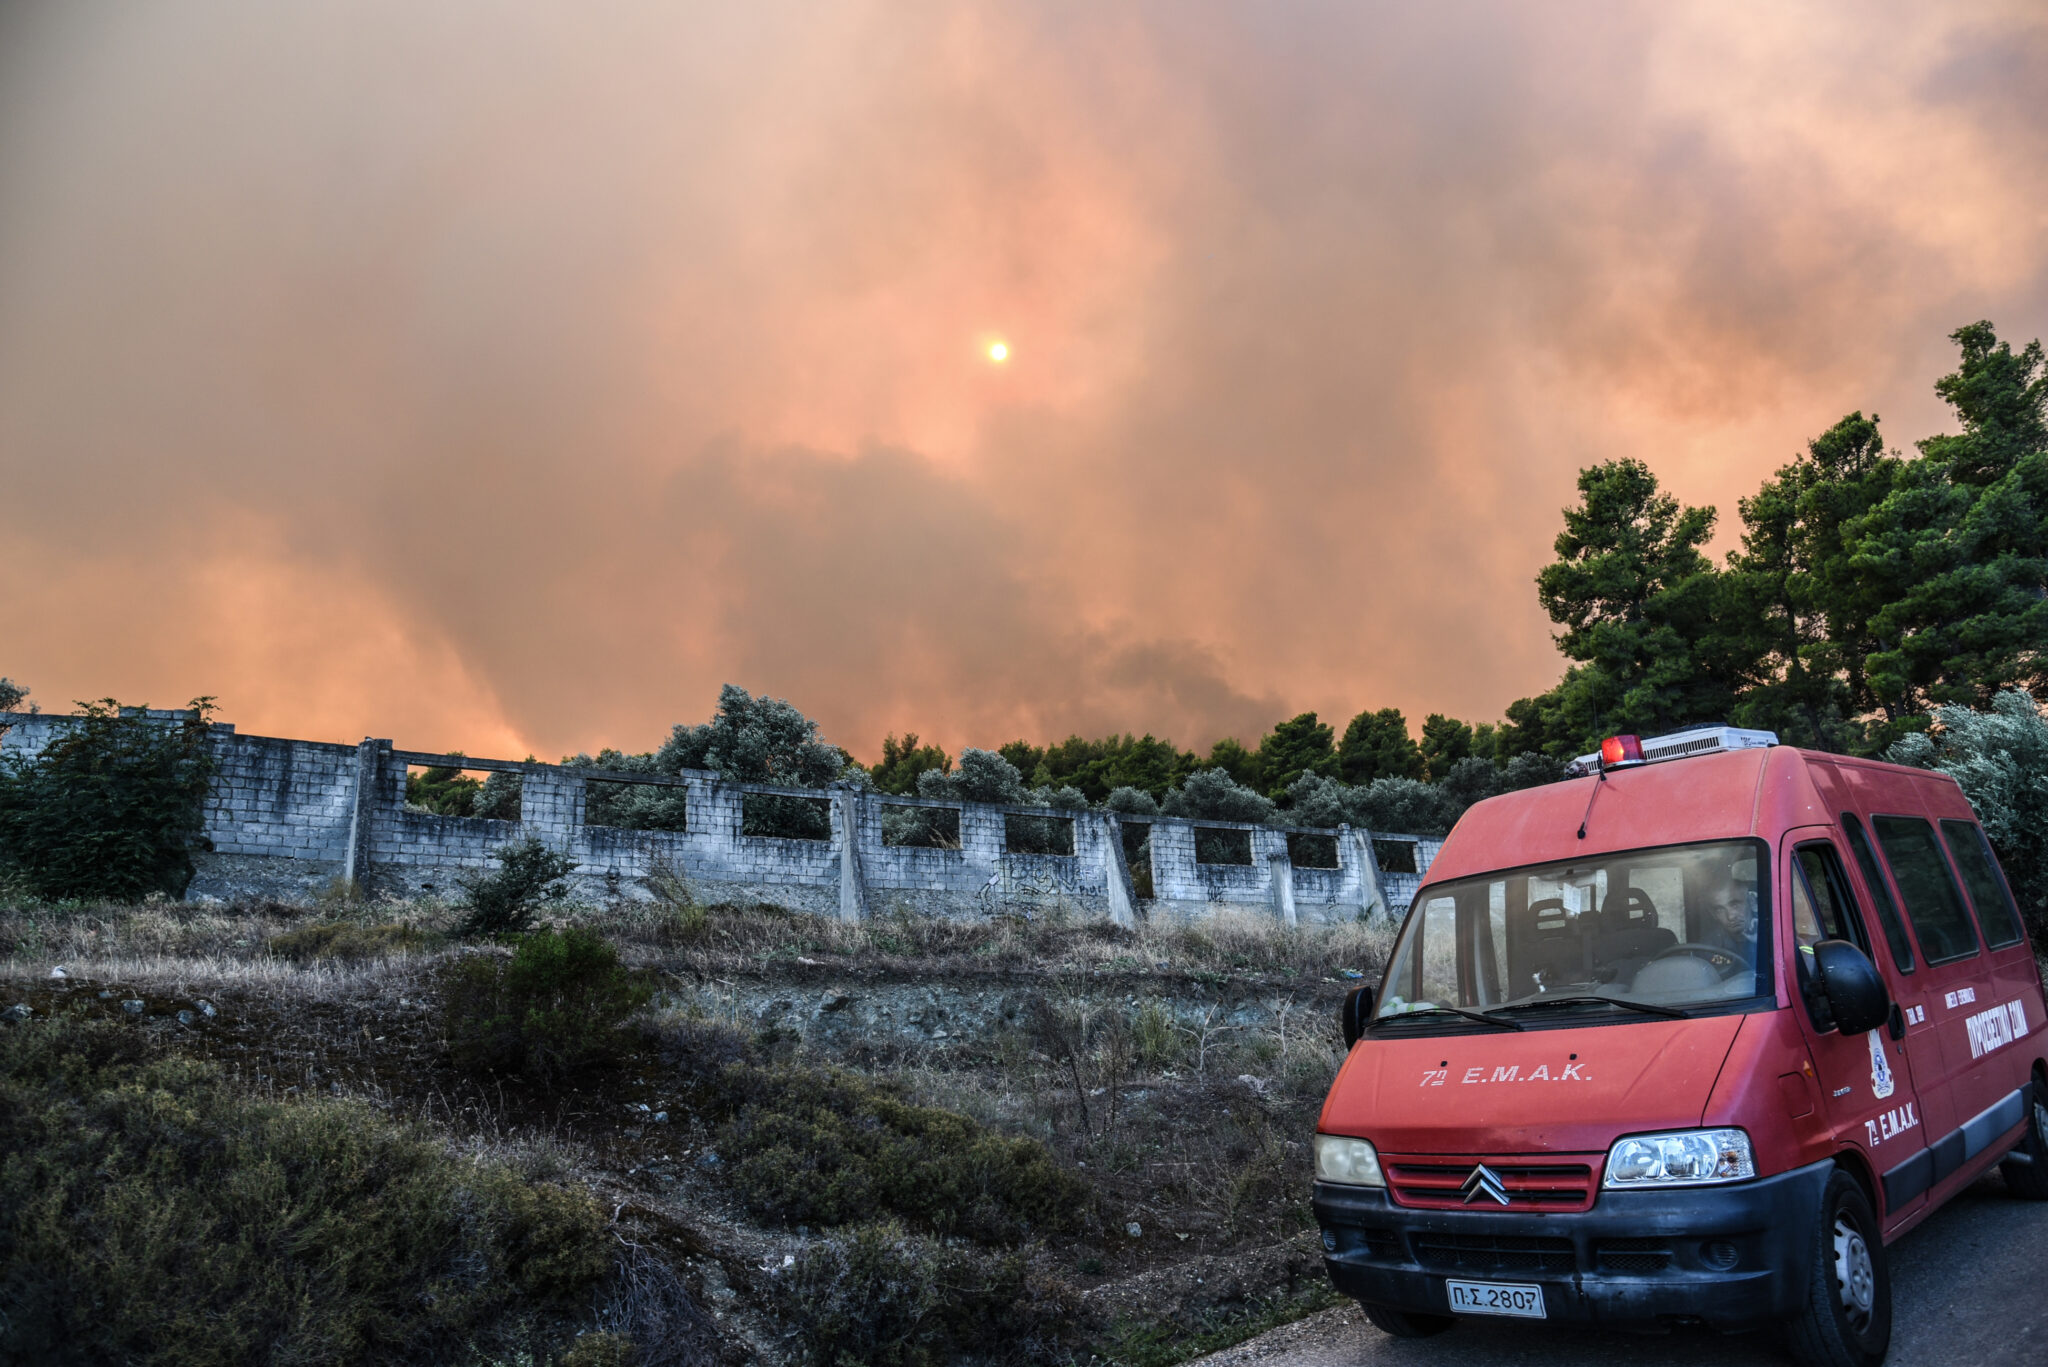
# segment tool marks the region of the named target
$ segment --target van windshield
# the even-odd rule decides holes
[[[1650,848],[1474,877],[1422,889],[1392,953],[1373,1020],[1374,1027],[1483,1031],[1493,1015],[1505,1026],[1616,1021],[1727,1010],[1772,993],[1766,846],[1757,840]]]

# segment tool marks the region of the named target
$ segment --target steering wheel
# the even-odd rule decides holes
[[[1650,957],[1648,964],[1675,957],[1689,957],[1703,960],[1725,979],[1753,967],[1751,961],[1744,955],[1714,946],[1692,943],[1683,943],[1666,948]]]

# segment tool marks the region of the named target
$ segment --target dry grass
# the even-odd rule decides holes
[[[164,954],[114,954],[20,957],[0,961],[0,981],[22,986],[47,980],[53,967],[62,967],[68,978],[96,983],[129,985],[173,997],[212,993],[262,997],[277,1001],[328,1001],[382,995],[417,976],[420,963],[389,960],[349,963],[323,961],[301,966],[284,959]]]
[[[955,919],[897,913],[853,923],[768,905],[699,907],[685,900],[564,907],[555,920],[604,932],[637,962],[655,961],[701,977],[803,961],[916,974],[1027,972],[1033,974],[1324,977],[1376,970],[1391,946],[1393,926],[1353,922],[1290,929],[1263,918],[1226,913],[1200,923],[1150,923],[1133,927],[1058,919]],[[308,907],[268,903],[56,907],[21,905],[0,908],[0,978],[40,976],[52,966],[91,966],[93,975],[161,975],[182,961],[192,976],[318,983],[331,975],[348,982],[357,970],[374,974],[384,965],[428,957],[458,915],[446,902],[427,900]],[[349,927],[349,941],[366,946],[354,968],[336,970],[324,956],[305,970],[284,970],[278,960],[301,957],[309,929]]]
[[[1268,919],[1227,912],[1200,923],[1148,923],[1129,928],[1100,921],[1000,918],[956,919],[898,913],[852,922],[765,906],[720,906],[703,909],[686,936],[651,935],[642,941],[702,975],[799,960],[918,973],[972,973],[1009,970],[1043,974],[1106,973],[1201,975],[1338,976],[1343,970],[1368,971],[1383,963],[1395,930],[1390,924],[1349,922],[1289,929]],[[609,930],[612,913],[595,909],[582,913],[587,922]],[[629,940],[646,920],[646,911],[617,928]]]
[[[208,904],[153,902],[128,905],[44,906],[22,904],[0,907],[0,962],[22,960],[56,963],[115,955],[130,957],[189,957],[225,960],[267,957],[274,937],[311,923],[336,922],[369,928],[396,923],[429,935],[443,930],[453,915],[445,905],[431,901],[367,905],[342,903],[305,907],[272,902]]]

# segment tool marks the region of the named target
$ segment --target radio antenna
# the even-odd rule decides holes
[[[1581,823],[1577,831],[1577,839],[1582,840],[1586,839],[1587,828],[1594,800],[1606,781],[1606,768],[1603,757],[1600,763],[1596,785],[1589,793],[1589,797]]]

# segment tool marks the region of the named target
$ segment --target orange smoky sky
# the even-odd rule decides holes
[[[1633,454],[1687,502],[1716,504],[1730,546],[1737,499],[1847,410],[1877,410],[1898,447],[1949,425],[1930,384],[1953,363],[1948,331],[1982,317],[2019,342],[2048,330],[2048,17],[2038,4],[1086,4],[417,0],[0,0],[0,666],[50,708],[105,694],[161,705],[209,692],[244,730],[508,755],[655,745],[673,722],[703,720],[724,680],[792,700],[863,758],[907,728],[950,746],[1130,730],[1201,746],[1311,708],[1340,722],[1367,705],[1490,719],[1561,669],[1532,587],[1582,465]]]

